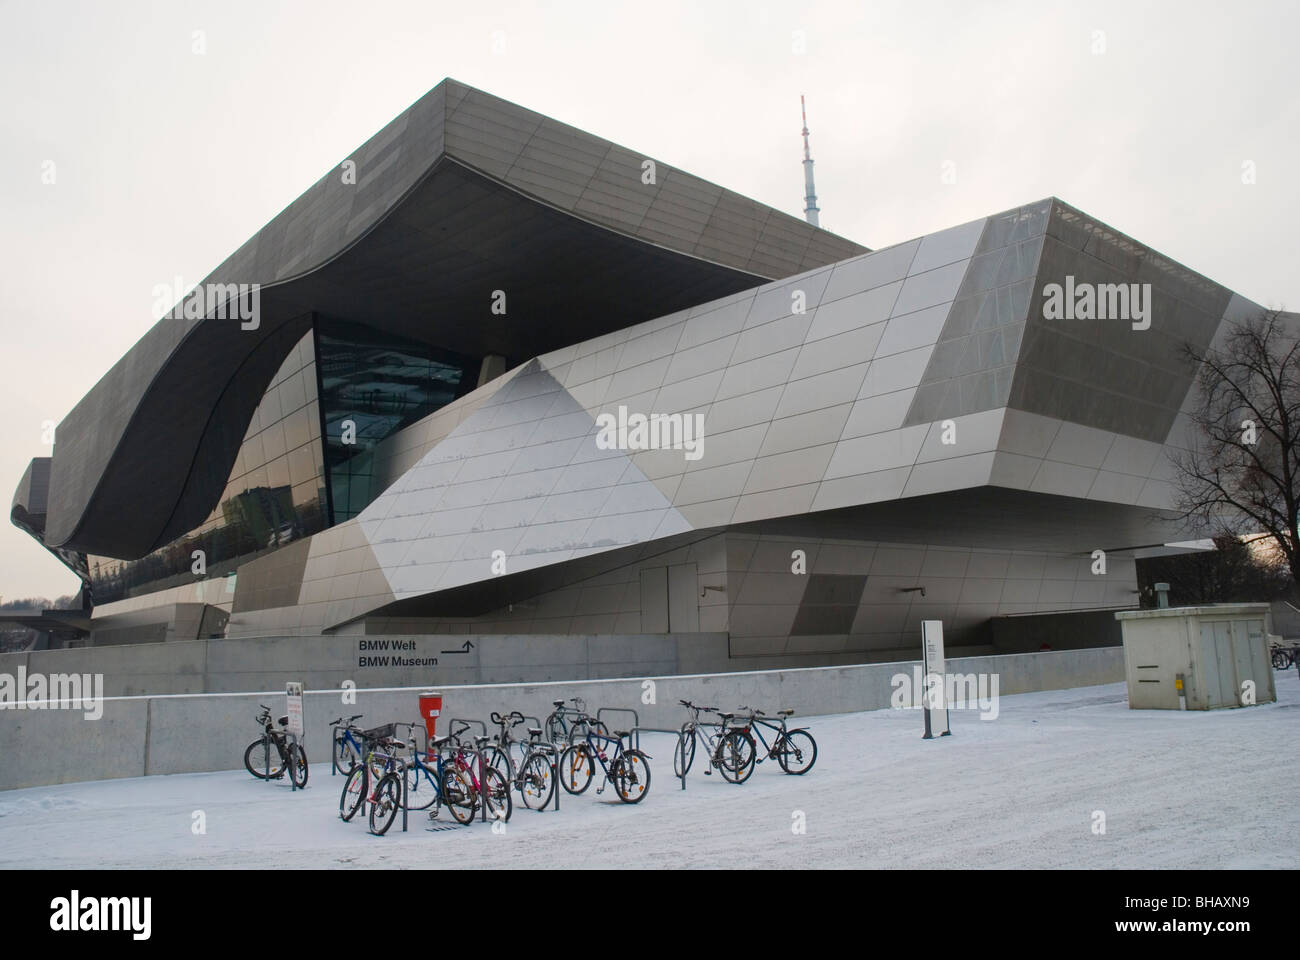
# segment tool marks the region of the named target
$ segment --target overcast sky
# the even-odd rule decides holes
[[[799,96],[806,93],[823,226],[875,249],[1053,194],[1248,297],[1267,305],[1299,306],[1300,102],[1296,50],[1300,4],[1243,1],[1238,3],[846,2],[475,2],[62,2],[0,2],[0,302],[4,355],[0,496],[7,500],[31,457],[46,455],[41,422],[60,419],[152,324],[153,287],[178,277],[195,284],[298,195],[431,87],[448,75],[796,215],[803,209]],[[72,593],[77,579],[19,530],[0,523],[0,597]]]

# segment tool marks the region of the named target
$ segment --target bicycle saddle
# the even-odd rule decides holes
[[[630,731],[613,731],[613,736],[617,738],[622,739],[630,736]]]
[[[778,716],[784,717],[788,717],[793,715],[795,711],[792,709],[786,709],[778,711]]]
[[[282,716],[278,718],[278,722],[280,726],[287,726],[288,720],[288,716]]]
[[[543,734],[542,729],[538,728],[533,728],[528,728],[528,732],[532,738],[540,738]]]
[[[554,707],[561,708],[565,705],[565,701],[563,700],[553,700],[552,702]]]
[[[431,750],[440,748],[452,740],[452,736],[449,735],[437,738],[432,741],[429,746]]]

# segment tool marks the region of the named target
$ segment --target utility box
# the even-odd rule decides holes
[[[1244,706],[1277,700],[1267,640],[1269,604],[1224,604],[1216,605],[1115,612],[1122,629],[1129,704],[1131,709],[1179,709],[1198,710]]]

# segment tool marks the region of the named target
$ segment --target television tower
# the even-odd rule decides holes
[[[803,95],[801,95],[801,112],[803,119],[804,158],[803,162],[805,178],[806,197],[805,218],[812,226],[819,227],[819,211],[814,184],[813,161],[810,155],[809,138],[809,132],[806,119],[806,109]]]

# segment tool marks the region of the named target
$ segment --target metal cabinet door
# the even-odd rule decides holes
[[[1208,709],[1236,705],[1235,690],[1235,669],[1232,652],[1232,635],[1229,621],[1213,621],[1201,623],[1201,669],[1200,686],[1205,692]]]

